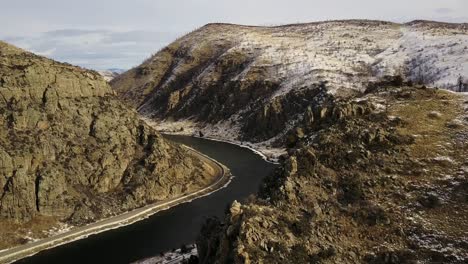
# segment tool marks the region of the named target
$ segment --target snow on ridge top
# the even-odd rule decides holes
[[[453,90],[457,90],[460,77],[464,82],[468,82],[468,24],[453,24],[428,21],[415,21],[405,24],[388,23],[380,21],[351,20],[349,21],[332,21],[271,27],[254,27],[226,24],[211,24],[196,32],[197,38],[229,39],[235,44],[231,50],[239,50],[249,53],[261,54],[237,78],[245,77],[255,67],[269,68],[273,79],[283,80],[280,88],[272,97],[281,96],[298,87],[306,87],[326,80],[332,93],[342,88],[363,90],[369,82],[385,75],[402,75],[408,79],[419,83]],[[190,35],[184,40],[193,43]]]
[[[402,24],[381,21],[352,20],[348,21],[331,21],[270,27],[261,27],[226,24],[209,24],[177,40],[172,48],[178,49],[181,47],[189,51],[186,57],[178,57],[172,69],[172,74],[161,86],[166,86],[184,67],[188,60],[197,56],[194,51],[225,46],[224,55],[214,58],[213,64],[204,68],[203,72],[193,77],[199,80],[212,80],[216,74],[210,75],[216,68],[216,62],[229,54],[236,52],[244,54],[251,59],[234,79],[241,81],[248,78],[260,69],[267,73],[263,78],[280,83],[279,89],[273,94],[272,98],[286,94],[292,90],[304,88],[326,81],[330,92],[334,93],[342,89],[364,90],[369,82],[373,82],[386,75],[401,75],[407,79],[432,86],[456,90],[460,77],[466,84],[468,80],[468,30],[466,24],[454,24],[419,21]],[[157,63],[158,53],[147,63]]]
[[[447,30],[451,29],[460,30],[468,30],[468,23],[456,23],[440,22],[436,21],[420,20],[415,20],[405,24],[406,26],[410,26],[414,28],[419,27],[429,29],[443,29]]]
[[[468,82],[468,33],[452,34],[443,34],[444,30],[440,30],[428,32],[418,28],[406,27],[402,29],[402,37],[390,47],[376,57],[379,62],[373,68],[381,75],[391,75],[402,74],[412,81],[418,82],[437,87],[444,88],[451,90],[458,90],[460,76],[464,82]]]
[[[350,19],[346,20],[331,20],[311,22],[301,23],[284,24],[278,25],[248,25],[228,23],[209,23],[200,28],[200,29],[215,27],[234,27],[247,28],[270,29],[274,29],[297,28],[305,28],[309,26],[323,25],[334,24],[359,25],[378,25],[376,26],[385,25],[399,25],[398,23],[386,21],[379,20],[359,19]]]

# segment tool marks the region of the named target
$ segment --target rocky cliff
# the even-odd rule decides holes
[[[21,241],[19,237],[25,232],[21,227],[25,225],[29,231],[38,223],[40,231],[55,225],[58,221],[71,224],[82,224],[142,206],[155,201],[170,198],[204,186],[212,180],[199,159],[189,154],[187,150],[165,140],[139,119],[136,112],[124,106],[117,99],[108,84],[95,72],[56,62],[24,51],[0,41],[0,227],[1,247],[10,246]]]
[[[387,86],[382,85],[368,90],[362,95],[328,103],[326,110],[320,112],[321,122],[311,126],[309,122],[298,124],[290,138],[288,154],[282,157],[281,165],[274,174],[267,178],[257,197],[240,203],[234,202],[223,220],[212,219],[205,224],[198,241],[200,263],[467,263],[468,259],[468,140],[468,96],[423,87]]]
[[[399,78],[403,81],[461,91],[468,90],[468,24],[451,24],[423,21],[417,21],[406,24],[397,24],[388,22],[351,20],[347,21],[335,21],[272,27],[255,27],[225,24],[209,24],[177,40],[137,67],[112,80],[111,85],[120,96],[146,116],[159,121],[160,130],[178,131],[186,134],[202,130],[205,135],[227,140],[254,143],[256,148],[283,147],[285,140],[285,135],[312,112],[318,111],[317,107],[330,101],[330,95],[339,98],[346,98],[363,92],[373,83],[385,82]]]

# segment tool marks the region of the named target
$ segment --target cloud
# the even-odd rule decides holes
[[[32,52],[37,54],[38,55],[49,57],[56,51],[56,48],[51,48],[51,49],[43,51],[37,51],[31,50]]]
[[[435,12],[439,14],[445,14],[443,15],[447,14],[455,12],[454,11],[453,9],[449,8],[438,8],[434,10],[436,11]]]
[[[179,34],[164,32],[140,31],[127,31],[119,32],[108,30],[93,30],[63,29],[43,33],[36,36],[26,37],[18,37],[6,38],[5,41],[40,55],[46,56],[59,61],[66,62],[88,68],[100,70],[111,68],[120,68],[127,69],[137,65],[155,51],[168,44],[176,38]]]

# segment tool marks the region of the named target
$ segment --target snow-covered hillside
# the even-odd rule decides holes
[[[465,24],[458,29],[432,27],[422,24],[411,24],[413,25],[401,27],[401,37],[389,48],[376,56],[376,63],[375,67],[381,75],[394,75],[402,73],[408,78],[413,81],[422,83],[434,87],[444,88],[455,91],[460,91],[459,84],[468,84],[468,28]]]
[[[116,77],[120,74],[124,72],[126,70],[118,69],[107,69],[109,70],[98,71],[99,74],[108,82],[115,78]]]
[[[257,148],[271,149],[272,144],[304,118],[304,114],[309,107],[314,111],[330,96],[340,98],[365,91],[371,82],[377,83],[389,76],[401,76],[404,80],[435,87],[450,89],[455,91],[468,90],[468,24],[451,24],[423,21],[400,24],[378,21],[351,20],[347,21],[334,21],[273,27],[255,27],[225,24],[209,24],[179,39],[137,67],[119,76],[111,82],[114,89],[126,100],[134,105],[147,118],[157,120],[161,129],[177,130],[180,134],[201,131],[206,135],[224,140],[254,142]],[[326,94],[319,92],[321,86],[326,88]]]

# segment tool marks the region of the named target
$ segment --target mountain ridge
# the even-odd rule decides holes
[[[332,20],[327,20],[311,22],[297,23],[284,24],[272,25],[253,25],[230,23],[216,22],[208,23],[204,25],[199,28],[200,29],[207,27],[216,26],[234,26],[256,28],[280,28],[300,26],[321,24],[328,23],[340,22],[351,23],[374,23],[383,24],[406,25],[414,25],[418,24],[433,25],[443,25],[451,27],[468,27],[468,23],[447,22],[432,20],[417,19],[407,22],[395,22],[382,20],[370,19],[336,19],[338,20],[330,19]]]
[[[124,73],[112,81],[111,85],[121,98],[134,107],[147,118],[158,121],[160,130],[190,134],[200,131],[206,136],[236,142],[248,142],[261,149],[284,146],[285,136],[296,122],[300,122],[307,109],[304,99],[313,102],[314,108],[319,106],[319,101],[326,97],[343,98],[361,93],[374,84],[396,80],[455,90],[468,90],[468,30],[465,24],[447,24],[435,22],[415,21],[405,24],[377,21],[351,20],[322,22],[274,27],[255,27],[227,24],[209,24],[180,38],[137,67]],[[259,123],[262,131],[256,128]]]

